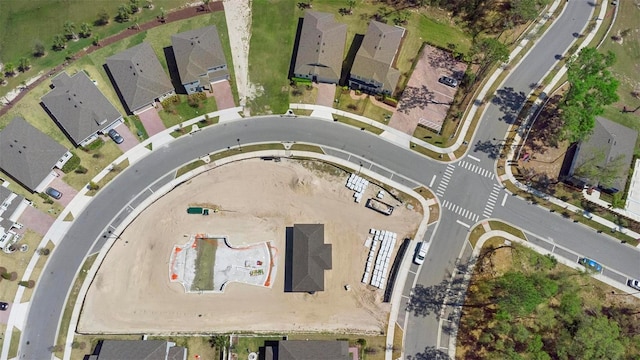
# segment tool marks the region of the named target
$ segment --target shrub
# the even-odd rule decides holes
[[[87,145],[82,147],[82,151],[83,150],[86,152],[97,150],[103,146],[105,142],[102,138],[98,138]]]
[[[79,167],[81,160],[79,156],[78,156],[74,153],[72,153],[72,157],[65,163],[61,170],[65,173],[69,173]]]
[[[349,109],[355,111],[359,108],[358,107],[356,104],[350,104],[346,107]]]
[[[102,158],[103,155],[101,153],[97,152],[98,153],[95,153],[91,156],[96,159]]]
[[[397,107],[399,101],[393,98],[384,96],[384,103],[391,106],[396,107]]]
[[[50,253],[50,249],[44,248],[39,248],[37,251],[38,255],[45,256],[49,255]]]
[[[201,93],[197,93],[195,94],[188,95],[187,100],[188,105],[193,108],[199,108],[201,105],[202,99],[198,96],[197,95]]]
[[[88,172],[88,169],[82,166],[78,166],[74,171],[75,173],[80,174],[84,174]]]
[[[18,284],[20,286],[27,287],[28,283],[28,281],[19,281]]]
[[[92,181],[91,181],[88,186],[88,189],[91,190],[97,190],[99,189],[99,185],[96,183]]]
[[[2,275],[0,275],[3,279],[10,280],[11,276],[11,274],[7,272],[3,273]]]
[[[358,338],[360,339],[357,339],[357,344],[364,348],[366,347],[367,343],[366,339],[362,338]]]
[[[50,196],[44,193],[38,193],[38,196],[42,198],[43,199],[45,204],[53,204],[53,200],[50,197]]]
[[[180,103],[181,102],[179,96],[175,95],[172,96],[167,98],[161,102],[164,109],[169,108],[170,108]]]
[[[95,23],[96,25],[103,26],[108,24],[110,18],[108,13],[104,10],[103,10],[98,13],[98,17]]]

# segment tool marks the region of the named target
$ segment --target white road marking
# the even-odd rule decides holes
[[[480,160],[480,159],[471,155],[466,156],[471,159],[479,162]]]
[[[504,195],[503,202],[502,200],[501,206],[505,206],[505,205],[508,195],[506,192]]]
[[[467,228],[471,228],[469,227],[471,226],[465,223],[460,221],[461,220],[456,220],[457,223]]]
[[[429,185],[430,188],[434,186],[433,185],[436,179],[436,175],[434,175]]]

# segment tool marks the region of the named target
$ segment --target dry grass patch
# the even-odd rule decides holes
[[[18,250],[10,254],[0,251],[0,266],[5,268],[8,273],[16,272],[16,281],[11,281],[0,277],[0,298],[3,301],[12,301],[15,297],[18,287],[18,283],[24,274],[29,262],[36,252],[42,236],[28,229],[21,240],[16,244],[18,248],[25,243],[29,249],[25,252]],[[34,270],[40,271],[44,263],[37,262],[38,264]],[[35,280],[36,278],[31,277]]]

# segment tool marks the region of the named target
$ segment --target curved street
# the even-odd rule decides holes
[[[274,116],[250,118],[218,124],[154,150],[142,160],[130,166],[96,195],[88,207],[78,216],[50,258],[32,297],[24,332],[20,340],[19,359],[47,359],[52,357],[50,348],[56,341],[56,335],[67,294],[86,256],[99,251],[108,238],[108,231],[117,228],[127,215],[156,189],[173,179],[175,169],[203,155],[256,142],[294,141],[318,144],[329,154],[347,159],[356,167],[360,166],[411,186],[433,184],[432,189],[438,196],[442,209],[442,220],[428,231],[425,240],[432,240],[428,257],[417,276],[416,283],[425,286],[437,284],[449,276],[465,245],[468,227],[487,217],[502,219],[528,231],[531,239],[545,246],[572,249],[558,254],[565,257],[583,255],[595,258],[605,266],[605,274],[618,281],[623,275],[640,278],[640,269],[637,265],[640,253],[588,228],[571,222],[554,213],[507,194],[495,177],[493,152],[480,150],[487,148],[476,144],[496,144],[502,138],[514,116],[521,107],[532,83],[537,83],[556,62],[555,56],[565,51],[590,18],[593,7],[584,1],[571,1],[562,15],[507,79],[486,111],[467,157],[451,164],[438,163],[372,134],[335,122],[306,117],[297,118]],[[434,329],[440,326],[434,313],[426,316],[407,313],[405,328],[406,335],[405,354],[412,356],[424,353],[427,347],[439,349],[443,347]]]

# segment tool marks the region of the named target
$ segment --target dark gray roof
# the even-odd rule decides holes
[[[629,128],[602,117],[596,117],[595,125],[592,133],[588,139],[580,143],[572,168],[572,171],[586,162],[592,160],[595,154],[602,151],[604,155],[602,162],[595,165],[602,166],[608,162],[614,160],[620,156],[623,156],[622,167],[620,170],[620,177],[613,183],[613,187],[622,190],[625,188],[627,175],[630,167],[638,134],[635,130]]]
[[[393,93],[395,89],[400,76],[400,72],[396,69],[392,67],[395,57],[400,45],[405,30],[403,28],[389,25],[375,21],[371,21],[362,43],[356,55],[351,71],[351,75],[356,75],[364,79],[372,79],[379,83],[383,84],[383,89]]]
[[[123,360],[127,359],[144,360],[167,360],[168,345],[167,341],[161,340],[103,340],[98,356],[98,360]]]
[[[23,185],[33,191],[50,173],[53,168],[67,151],[64,147],[45,134],[28,123],[23,119],[18,117],[13,119],[0,133],[0,169],[11,176]]]
[[[333,341],[311,340],[307,341],[303,340],[288,340],[286,341],[279,341],[277,360],[345,360],[349,359],[349,347],[347,341]]]
[[[344,49],[346,41],[347,25],[335,22],[333,14],[311,11],[306,11],[301,31],[294,73],[299,74],[306,74],[317,75],[318,77],[340,79]]]
[[[167,359],[168,360],[186,360],[187,350],[185,347],[174,346],[170,348],[169,349]]]
[[[332,269],[332,256],[331,252],[332,248],[331,244],[324,244],[324,224],[295,224],[293,231],[292,251],[293,259],[291,278],[292,291],[307,292],[320,291],[324,291],[324,270]]]
[[[84,72],[81,71],[70,77],[64,71],[54,78],[52,82],[55,88],[43,97],[42,102],[55,120],[69,136],[77,146],[88,138],[103,130],[122,116],[118,111],[100,91]]]
[[[133,112],[151,103],[157,98],[174,90],[170,80],[162,67],[151,46],[148,43],[144,42],[112,56],[106,59],[106,63],[111,74],[129,110]]]
[[[181,80],[184,85],[201,79],[201,76],[206,75],[208,70],[221,66],[226,65],[226,61],[222,46],[216,26],[211,26],[202,28],[176,34],[171,36],[173,50]]]

